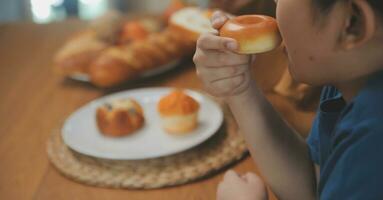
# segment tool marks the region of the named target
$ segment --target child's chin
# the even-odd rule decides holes
[[[310,85],[317,85],[314,78],[316,77],[312,77],[309,72],[302,70],[299,69],[301,68],[298,68],[291,63],[289,63],[288,68],[291,75],[294,80],[299,83],[304,83]]]

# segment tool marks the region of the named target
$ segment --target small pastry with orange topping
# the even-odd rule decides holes
[[[177,135],[181,135],[189,132],[195,129],[198,123],[198,119],[199,103],[189,95],[185,94],[182,90],[176,89],[168,95],[160,99],[159,104],[158,102],[157,108],[162,120],[162,125],[165,130],[170,134]]]
[[[96,119],[98,127],[103,134],[107,136],[116,137],[123,136],[131,134],[142,127],[144,123],[144,118],[143,111],[142,107],[138,103],[138,102],[132,99],[119,99],[109,103],[108,102],[98,108],[96,112]]]

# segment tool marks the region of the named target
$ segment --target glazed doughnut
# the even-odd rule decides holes
[[[220,30],[220,36],[224,37],[228,37],[237,40],[239,46],[237,52],[241,54],[253,54],[265,52],[272,50],[279,46],[281,42],[281,37],[278,28],[277,24],[274,18],[268,16],[258,15],[243,15],[230,19],[224,24]]]

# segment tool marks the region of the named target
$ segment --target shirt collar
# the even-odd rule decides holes
[[[334,113],[347,112],[347,110],[350,110],[355,102],[360,101],[363,99],[371,97],[371,93],[376,92],[383,92],[383,70],[372,74],[367,81],[366,84],[351,101],[347,104],[344,99],[340,91],[335,88],[336,87],[331,86],[336,91],[333,91],[334,94],[330,97],[325,99],[320,105],[320,110],[323,112],[330,113]]]

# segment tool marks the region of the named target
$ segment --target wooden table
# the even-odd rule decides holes
[[[27,23],[0,25],[0,187],[0,199],[14,200],[33,199],[74,199],[94,200],[115,199],[144,199],[215,199],[216,186],[222,178],[223,172],[200,181],[180,186],[162,189],[150,190],[127,190],[107,189],[87,186],[72,181],[64,177],[50,164],[46,154],[46,142],[53,130],[61,127],[63,120],[76,109],[90,101],[103,95],[119,90],[140,87],[163,86],[174,86],[200,89],[202,85],[195,75],[195,70],[192,63],[187,63],[179,69],[155,78],[135,83],[113,90],[101,90],[91,86],[64,79],[53,72],[51,61],[52,56],[70,34],[82,28],[85,23],[74,20],[46,25],[38,25]],[[280,52],[270,54],[259,56],[257,65],[254,70],[259,84],[264,89],[270,88],[279,77],[287,62]],[[300,132],[307,133],[314,113],[297,111],[288,100],[275,96],[270,97],[275,105]],[[251,158],[247,157],[237,164],[229,167],[241,173],[249,171],[258,172]]]

